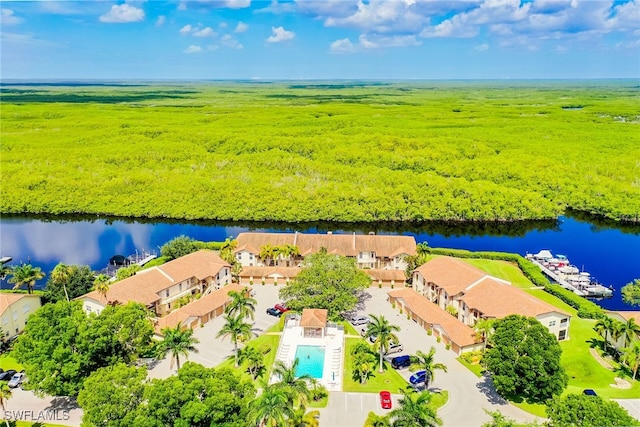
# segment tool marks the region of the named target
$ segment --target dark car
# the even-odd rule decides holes
[[[266,313],[273,316],[278,317],[280,317],[282,314],[283,313],[275,308],[271,307],[269,308],[267,308]]]
[[[409,378],[410,383],[414,385],[427,382],[426,381],[426,372],[427,371],[423,370],[415,373]]]
[[[392,358],[391,361],[393,368],[398,369],[399,369],[411,366],[411,361],[410,356],[406,355],[402,356],[400,356]]]
[[[2,372],[0,375],[0,381],[9,381],[17,371],[15,370],[7,370],[9,371]]]
[[[597,393],[592,389],[585,389],[584,391],[583,389],[583,394],[586,395],[593,396],[597,396]]]

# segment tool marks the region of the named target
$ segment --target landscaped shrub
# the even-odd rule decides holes
[[[561,286],[554,284],[550,284],[545,287],[545,291],[555,296],[578,310],[578,316],[582,318],[597,319],[601,318],[605,315],[603,309],[594,303],[584,298],[577,295],[571,291],[563,288]]]

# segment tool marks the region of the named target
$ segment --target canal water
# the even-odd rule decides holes
[[[132,220],[95,218],[91,219],[46,219],[4,216],[0,221],[0,255],[13,257],[12,265],[23,262],[38,266],[48,273],[58,263],[90,265],[95,271],[104,268],[112,256],[117,254],[128,255],[144,251],[158,251],[161,245],[175,237],[182,235],[205,241],[221,241],[245,231],[316,232],[402,234],[415,236],[417,242],[427,242],[430,246],[473,250],[513,252],[523,255],[545,249],[568,256],[571,262],[579,268],[591,273],[593,277],[605,285],[615,287],[613,298],[596,301],[602,307],[613,310],[630,310],[634,308],[623,303],[620,292],[621,287],[640,276],[640,228],[621,227],[614,223],[598,222],[592,218],[562,217],[556,222],[535,222],[515,224],[475,224],[467,225],[435,224],[400,227],[381,224],[354,225],[350,224],[277,224],[263,223],[239,224],[167,222],[143,222]],[[47,279],[40,281],[37,287],[43,287]],[[10,285],[3,281],[2,289]]]

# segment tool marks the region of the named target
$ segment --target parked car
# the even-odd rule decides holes
[[[0,381],[9,381],[17,371],[15,370],[9,370],[0,374]]]
[[[426,372],[427,371],[423,370],[417,372],[412,375],[411,376],[409,380],[411,384],[416,385],[416,384],[425,383],[426,381]]]
[[[392,403],[391,396],[389,391],[380,391],[380,399],[381,407],[384,409],[391,409],[392,407]]]
[[[282,314],[283,313],[275,308],[271,307],[269,308],[267,308],[266,313],[273,316],[278,317],[280,317]]]
[[[395,357],[390,361],[394,369],[399,369],[411,366],[411,361],[410,356],[406,355]]]
[[[16,372],[10,380],[9,379],[8,386],[10,388],[15,388],[21,385],[25,378],[25,373],[21,372],[17,373]]]
[[[368,316],[364,316],[360,315],[359,316],[355,316],[351,318],[350,323],[354,326],[359,326],[364,325],[370,322],[370,320]]]
[[[592,389],[584,389],[583,392],[584,395],[595,396],[597,396],[597,393]]]
[[[290,310],[288,308],[285,303],[279,303],[273,307],[281,313],[283,313]]]
[[[390,342],[387,351],[386,350],[385,355],[387,354],[391,354],[401,352],[403,351],[403,345],[400,343],[398,343]]]

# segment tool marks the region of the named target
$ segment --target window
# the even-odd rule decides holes
[[[90,306],[86,306],[86,311],[87,313],[91,313],[91,311],[92,311]]]
[[[564,329],[560,331],[559,332],[558,339],[560,340],[564,340],[566,337],[566,330]]]
[[[30,310],[30,304],[26,304],[25,306],[24,304],[23,311],[24,313],[28,313]]]
[[[556,325],[556,321],[554,320],[549,322],[549,327],[552,327]]]
[[[216,279],[217,280],[219,280],[220,276],[219,272],[218,274],[217,272]]]
[[[242,257],[240,253],[238,253],[237,255],[236,253],[236,258],[239,260],[241,260]]]
[[[250,253],[249,255],[249,259],[252,260],[253,260],[253,256],[254,258],[253,254]]]
[[[16,312],[13,312],[13,320],[16,321],[17,321],[18,315]]]
[[[375,258],[375,252],[371,252],[370,255],[371,258]]]
[[[170,295],[170,291],[168,288],[165,292],[166,297],[169,297]]]
[[[560,324],[562,325],[566,324],[568,322],[568,318],[562,318]]]
[[[167,306],[168,309],[171,309],[171,303],[168,303]]]
[[[182,283],[180,283],[179,286],[179,292],[183,291],[182,290]]]
[[[8,319],[5,317],[2,318],[2,323],[6,325],[7,323],[8,325]]]

